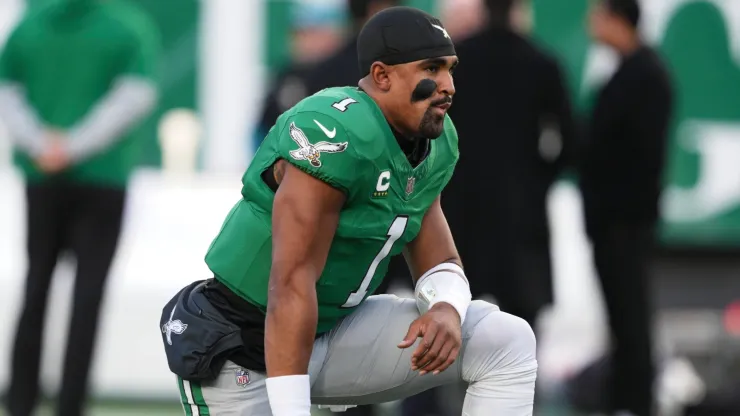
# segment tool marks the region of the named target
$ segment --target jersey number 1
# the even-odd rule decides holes
[[[350,293],[348,298],[342,307],[347,308],[354,307],[360,304],[366,295],[370,284],[374,277],[378,266],[389,254],[393,245],[403,234],[406,228],[408,221],[408,216],[399,216],[394,219],[387,233],[388,238],[379,253],[375,256],[366,273],[359,288],[354,292]]]

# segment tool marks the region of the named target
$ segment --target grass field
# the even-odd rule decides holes
[[[140,416],[184,416],[183,408],[177,403],[168,404],[164,403],[158,404],[134,404],[112,403],[99,403],[94,405],[86,412],[90,416],[129,416],[133,415]],[[53,416],[54,414],[52,407],[48,405],[44,405],[37,414],[37,416]],[[331,415],[331,413],[326,413],[322,411],[316,411],[313,416],[320,416]]]
[[[143,416],[181,416],[184,414],[181,406],[177,402],[147,403],[135,403],[113,402],[107,401],[93,404],[86,413],[90,416],[128,416],[132,415]],[[53,416],[54,414],[51,404],[44,404],[37,413],[37,416]]]
[[[114,401],[105,401],[92,404],[87,413],[90,416],[129,416],[133,415],[140,416],[183,416],[184,414],[182,406],[175,402],[167,402],[129,403]],[[54,416],[52,405],[49,403],[42,405],[36,416]],[[317,411],[313,415],[318,416],[331,415],[331,413],[326,413]]]
[[[87,413],[90,416],[129,416],[133,415],[140,416],[183,416],[184,414],[181,406],[176,403],[135,403],[113,402],[102,402],[93,404]],[[556,408],[550,408],[537,411],[538,416],[571,416],[575,414],[564,409]],[[53,416],[54,412],[50,405],[46,404],[40,410],[36,416]],[[327,416],[334,415],[341,416],[343,413],[334,413],[322,411],[316,411],[313,416]],[[376,415],[377,416],[396,416],[396,413],[388,409],[388,412]]]

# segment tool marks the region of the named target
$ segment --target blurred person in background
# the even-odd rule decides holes
[[[521,0],[486,0],[488,23],[485,29],[457,44],[461,64],[454,75],[458,92],[451,113],[461,137],[461,157],[455,174],[441,199],[467,269],[477,276],[474,286],[474,297],[492,295],[503,310],[523,318],[534,328],[540,310],[552,302],[552,278],[547,210],[547,195],[550,187],[572,160],[575,142],[575,125],[564,77],[557,61],[527,38],[525,34],[529,29],[528,2]]]
[[[335,52],[342,45],[342,36],[343,0],[293,0],[292,15],[291,58],[293,62],[310,68],[318,62]]]
[[[309,71],[339,48],[342,41],[340,26],[343,18],[342,0],[336,0],[321,2],[313,2],[309,0],[304,0],[293,5],[291,13],[292,17],[291,56],[290,60],[273,81],[272,86],[267,92],[263,104],[262,112],[258,120],[254,134],[255,148],[259,144],[280,115],[304,98],[309,95],[309,87],[306,82],[306,77]]]
[[[594,4],[590,14],[590,33],[595,40],[615,50],[621,58],[619,68],[597,95],[587,130],[587,138],[581,161],[580,176],[587,232],[592,243],[594,261],[601,283],[613,338],[613,349],[611,357],[609,411],[644,416],[654,414],[653,384],[654,380],[653,346],[651,333],[652,317],[649,286],[650,253],[654,243],[656,223],[659,217],[659,200],[673,98],[671,82],[667,71],[657,54],[643,43],[638,32],[640,9],[637,0],[600,0]]]
[[[451,37],[457,43],[481,31],[487,22],[487,10],[483,0],[454,0],[441,2],[438,7],[442,8],[441,13],[448,22],[446,29]]]
[[[26,180],[28,269],[24,297],[12,355],[12,371],[7,403],[10,416],[30,416],[38,398],[42,335],[50,281],[60,255],[69,250],[76,259],[77,271],[73,296],[73,308],[57,414],[68,416],[80,416],[83,412],[98,325],[98,316],[108,273],[116,248],[121,226],[128,177],[137,160],[140,139],[132,129],[151,112],[157,99],[155,76],[159,41],[156,28],[140,10],[126,3],[91,0],[64,0],[28,13],[10,35],[0,57],[0,116],[9,130],[16,151],[16,160]]]
[[[308,71],[305,77],[306,97],[326,88],[340,86],[356,86],[361,78],[361,74],[357,62],[357,38],[366,21],[378,12],[392,6],[398,5],[401,0],[345,0],[346,7],[349,19],[349,32],[340,49],[325,59],[319,62]]]
[[[349,19],[349,34],[342,43],[332,43],[333,47],[329,55],[320,55],[320,59],[311,61],[297,60],[289,65],[284,75],[279,78],[266,97],[262,115],[258,123],[257,131],[260,142],[274,124],[279,116],[302,99],[326,88],[340,86],[356,86],[360,78],[360,73],[357,63],[357,36],[367,19],[379,11],[398,4],[400,0],[344,0]],[[332,3],[328,5],[316,6],[315,19],[301,18],[312,25],[333,27],[341,19],[340,12],[346,9]],[[306,42],[294,46],[294,56],[307,52],[298,52]],[[311,41],[316,43],[321,39]],[[306,4],[305,9],[311,8]],[[337,45],[341,45],[337,50]]]

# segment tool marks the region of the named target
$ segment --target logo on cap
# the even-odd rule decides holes
[[[441,31],[443,34],[445,38],[450,38],[446,29],[439,25],[432,24],[433,27]]]

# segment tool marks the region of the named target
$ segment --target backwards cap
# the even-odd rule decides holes
[[[373,62],[379,61],[389,65],[396,65],[431,58],[456,55],[454,45],[439,19],[418,9],[400,6],[385,9],[371,17],[361,31],[357,39],[359,69],[362,77],[368,75]]]

